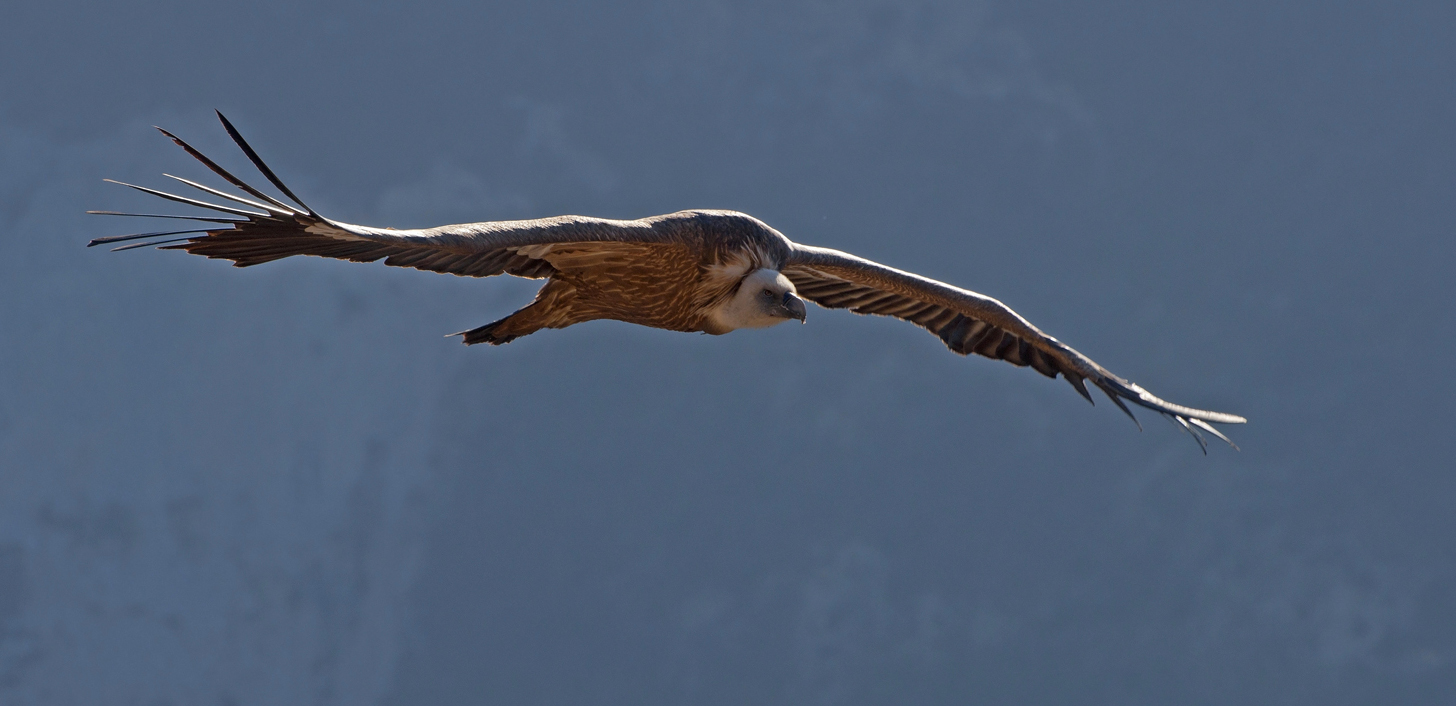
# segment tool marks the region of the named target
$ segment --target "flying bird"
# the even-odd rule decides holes
[[[253,198],[245,198],[179,177],[164,175],[228,204],[190,198],[142,186],[113,182],[169,200],[212,211],[204,216],[89,211],[95,214],[188,220],[208,225],[93,239],[88,246],[128,242],[113,251],[156,246],[233,262],[241,268],[296,255],[311,255],[475,277],[506,275],[547,280],[530,304],[504,318],[460,333],[464,343],[501,345],[545,328],[562,328],[585,321],[610,319],[675,331],[717,334],[806,320],[806,303],[905,320],[937,335],[952,352],[1003,360],[1055,379],[1059,374],[1090,403],[1089,381],[1136,421],[1126,402],[1155,411],[1187,431],[1207,453],[1205,433],[1234,444],[1211,424],[1244,424],[1244,417],[1173,404],[1118,376],[1039,329],[993,298],[831,249],[797,244],[756,218],[734,211],[690,210],[630,221],[574,216],[515,221],[495,221],[403,230],[352,225],[326,218],[309,207],[282,182],[219,111],[223,128],[261,174],[293,203],[273,197],[238,178],[170,132],[156,128],[225,181]]]

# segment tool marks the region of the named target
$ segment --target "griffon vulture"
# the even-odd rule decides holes
[[[633,220],[564,216],[534,220],[481,222],[414,230],[392,230],[341,223],[318,214],[288,189],[220,112],[223,127],[255,166],[292,204],[248,185],[166,130],[157,129],[227,182],[254,198],[243,198],[178,177],[170,178],[234,205],[193,199],[127,183],[123,185],[176,202],[211,210],[209,217],[94,211],[90,213],[199,221],[214,226],[98,238],[90,246],[138,240],[115,250],[160,246],[249,266],[296,255],[314,255],[476,277],[504,274],[547,280],[531,304],[502,319],[461,333],[464,343],[501,345],[544,328],[560,328],[595,319],[611,319],[675,331],[715,334],[805,320],[807,299],[823,307],[900,318],[932,332],[953,352],[1004,360],[1050,377],[1063,376],[1080,395],[1092,401],[1085,382],[1094,384],[1131,418],[1126,401],[1162,414],[1190,433],[1207,453],[1203,431],[1233,445],[1212,423],[1245,423],[1244,417],[1171,404],[1113,373],[1038,329],[996,299],[834,250],[797,244],[756,218],[733,211],[693,210]]]

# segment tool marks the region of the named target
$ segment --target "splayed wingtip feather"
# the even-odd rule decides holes
[[[1189,433],[1198,444],[1203,454],[1207,456],[1207,440],[1203,437],[1201,433],[1189,425],[1189,420],[1181,415],[1164,415],[1172,418],[1185,432]]]
[[[1075,390],[1093,406],[1095,407],[1095,401],[1086,387],[1083,377],[1075,373],[1071,373],[1063,372],[1063,377],[1073,386]]]
[[[154,126],[159,131],[212,171],[236,187],[285,211],[290,215],[296,215],[296,208],[253,187],[235,176],[193,147],[172,133],[162,128]]]
[[[164,192],[154,189],[105,178],[104,181],[128,187],[166,199],[190,205],[253,218],[266,218],[270,214],[250,211],[202,201]]]
[[[248,222],[247,220],[213,217],[180,215],[162,214],[151,214],[122,212],[102,210],[89,210],[85,213],[92,215],[102,215],[136,217],[156,218],[190,220],[205,222],[231,224],[244,223]]]
[[[251,147],[226,117],[219,111],[215,111],[222,124],[229,135],[255,166],[274,186],[304,209],[310,215],[318,216],[316,212],[299,198],[280,180]]]
[[[171,243],[176,243],[193,240],[195,239],[191,237],[178,238],[144,242],[131,244],[111,249],[111,252],[116,252],[147,247],[162,246]]]
[[[1111,401],[1138,426],[1139,431],[1143,430],[1141,423],[1128,407],[1124,403],[1120,397],[1115,391],[1101,385],[1098,386]]]
[[[97,245],[101,245],[140,239],[185,234],[206,233],[210,231],[203,229],[191,229],[184,230],[153,232],[96,238],[87,243],[87,247],[92,247]]]
[[[261,209],[272,215],[285,217],[295,215],[293,211],[280,209],[270,205],[235,196],[190,180],[163,172],[164,177],[170,178],[204,192],[235,202]]]
[[[1202,420],[1195,418],[1188,418],[1190,423],[1211,434],[1220,439],[1236,450],[1241,450],[1232,440],[1219,431],[1210,424]]]

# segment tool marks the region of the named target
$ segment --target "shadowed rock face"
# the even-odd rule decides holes
[[[16,7],[1,26],[0,165],[0,595],[0,701],[7,704],[904,703],[1442,703],[1456,686],[1449,425],[1453,383],[1437,353],[1452,346],[1448,193],[1456,146],[1442,113],[1452,103],[1450,10],[1435,4],[1392,11],[1247,3],[1184,11],[1156,3],[775,3],[355,7],[211,5]],[[161,173],[197,168],[147,126],[160,123],[210,153],[228,154],[208,111],[221,107],[309,204],[349,222],[403,227],[571,213],[627,218],[698,207],[744,210],[800,242],[835,247],[999,297],[1046,331],[1169,398],[1250,416],[1232,451],[1204,458],[1178,432],[1152,422],[1146,432],[1029,371],[957,356],[909,325],[816,309],[808,324],[708,338],[596,322],[480,351],[441,338],[512,311],[530,299],[534,283],[462,280],[315,259],[241,270],[165,252],[109,256],[81,248],[88,238],[122,232],[79,212],[146,203],[98,182],[102,176],[155,185]]]

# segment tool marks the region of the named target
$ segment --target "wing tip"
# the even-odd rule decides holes
[[[1112,402],[1129,418],[1136,424],[1139,431],[1143,431],[1143,427],[1138,419],[1122,400],[1121,396],[1116,389],[1110,387],[1102,384],[1097,385]]]
[[[1095,407],[1095,401],[1086,387],[1083,376],[1076,373],[1072,373],[1064,370],[1062,373],[1065,380],[1074,387],[1077,392],[1093,406]]]
[[[1190,418],[1189,421],[1192,425],[1196,426],[1222,440],[1236,451],[1241,451],[1240,447],[1229,438],[1206,421],[1195,418]]]
[[[307,215],[318,217],[317,213],[307,204],[296,196],[277,176],[266,164],[231,122],[217,109],[213,109],[229,136],[244,153],[253,164],[256,169],[287,197],[300,206]]]

